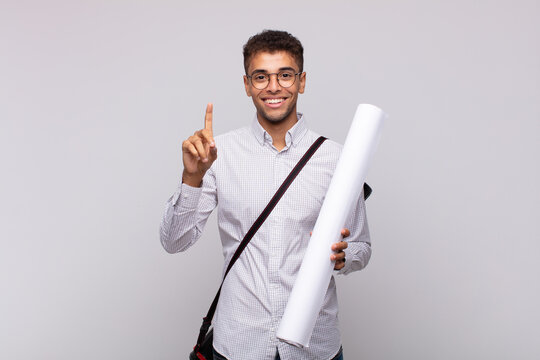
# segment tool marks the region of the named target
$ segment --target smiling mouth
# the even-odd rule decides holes
[[[287,99],[283,98],[275,98],[271,99],[264,99],[264,102],[268,104],[278,104],[283,102]]]

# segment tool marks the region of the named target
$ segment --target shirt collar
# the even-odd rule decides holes
[[[286,146],[289,147],[292,145],[296,147],[301,140],[307,132],[307,124],[304,115],[301,113],[297,113],[297,117],[298,121],[294,126],[289,129],[286,135]],[[257,140],[261,146],[263,145],[267,139],[270,143],[272,141],[271,137],[263,127],[259,123],[256,114],[252,123],[251,128],[252,132]]]

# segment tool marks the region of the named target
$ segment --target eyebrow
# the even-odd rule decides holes
[[[261,73],[268,73],[268,71],[264,69],[256,69],[250,74]],[[285,71],[290,70],[294,72],[297,70],[291,67],[283,67],[278,69],[280,70],[278,71]]]

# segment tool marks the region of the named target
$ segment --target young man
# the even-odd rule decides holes
[[[257,115],[249,126],[213,138],[212,129],[212,103],[206,107],[205,127],[183,142],[182,149],[184,167],[181,186],[169,200],[161,226],[161,241],[167,252],[174,253],[186,250],[199,238],[208,216],[218,206],[218,222],[226,267],[238,245],[257,217],[294,166],[319,135],[308,129],[304,116],[296,111],[298,95],[304,92],[307,74],[303,70],[303,47],[297,39],[286,32],[266,30],[250,38],[244,47],[245,89],[255,105]],[[300,173],[236,262],[224,282],[214,320],[214,347],[216,359],[246,360],[261,359],[342,359],[340,334],[338,327],[336,285],[332,277],[308,348],[298,348],[277,340],[276,333],[323,201],[340,154],[341,146],[327,139]],[[341,235],[347,239],[333,245],[331,258],[338,273],[344,274],[366,267],[371,254],[370,241],[362,195],[355,210],[350,216]]]

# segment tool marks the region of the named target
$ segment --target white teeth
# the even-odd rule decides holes
[[[284,99],[280,98],[282,99],[266,99],[265,102],[268,103],[273,104],[280,103],[284,101]]]

